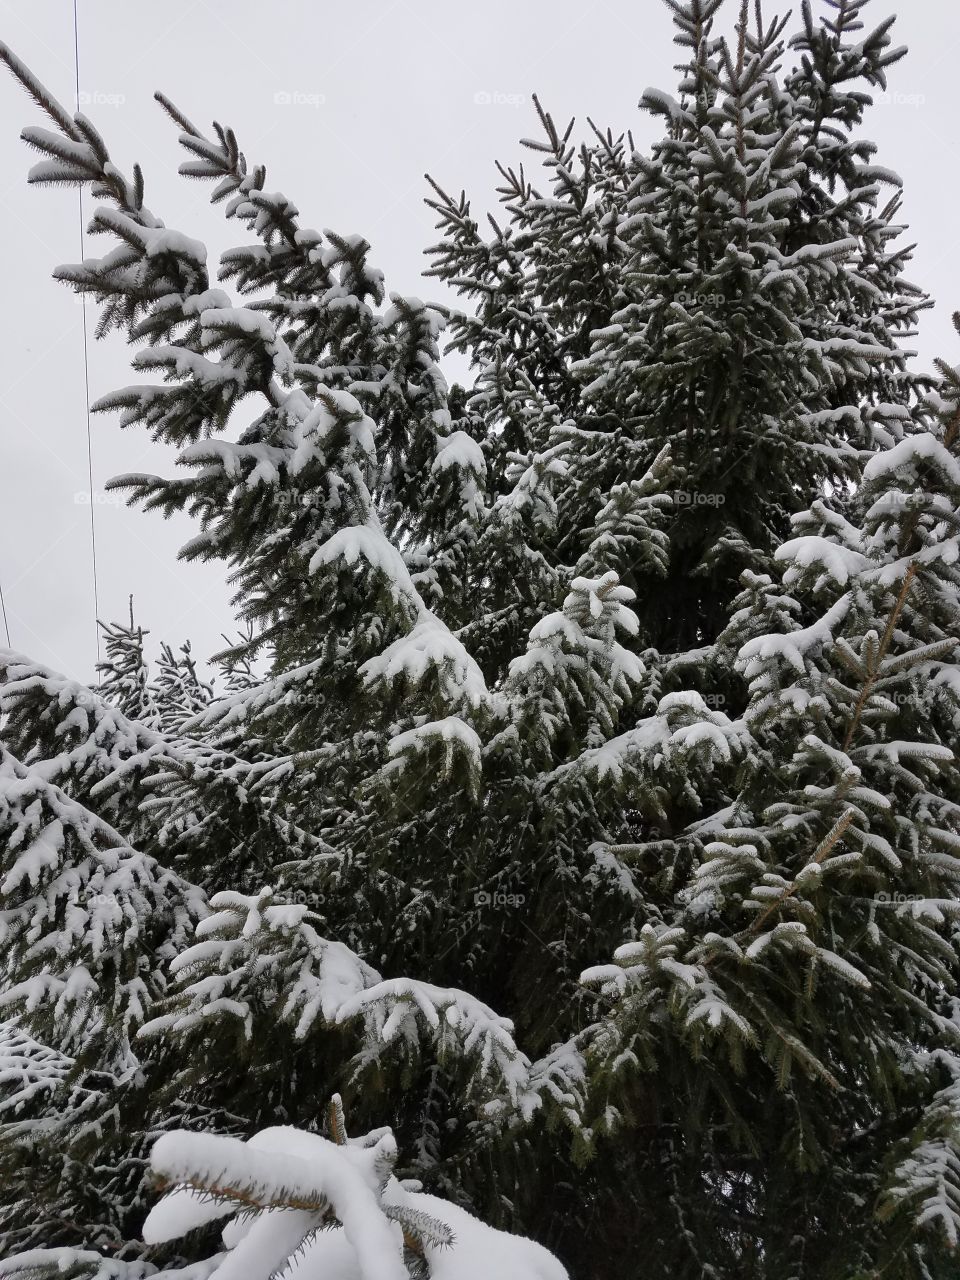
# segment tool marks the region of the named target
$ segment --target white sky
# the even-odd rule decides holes
[[[558,120],[586,116],[649,143],[661,130],[635,107],[645,86],[676,89],[670,19],[660,0],[354,0],[275,0],[268,6],[248,0],[79,0],[80,79],[84,107],[126,172],[138,159],[146,172],[146,204],[169,225],[204,240],[212,255],[249,237],[208,206],[209,186],[179,180],[176,131],[151,98],[159,87],[202,127],[214,117],[233,126],[249,161],[267,163],[269,190],[283,190],[300,208],[306,225],[364,235],[373,245],[371,260],[386,271],[388,290],[440,299],[437,283],[420,279],[424,248],[435,240],[432,213],[422,203],[425,170],[451,189],[467,188],[479,210],[495,207],[495,159],[536,161],[517,141],[538,131],[530,96],[535,91]],[[13,646],[68,674],[90,680],[96,653],[91,559],[80,303],[49,277],[55,265],[79,258],[77,192],[31,189],[24,179],[32,157],[17,137],[23,124],[44,122],[11,79],[0,76],[0,498],[0,574]],[[880,146],[877,161],[900,172],[906,183],[905,216],[919,245],[911,274],[939,303],[925,318],[918,346],[924,367],[938,354],[959,361],[948,318],[960,304],[960,258],[955,235],[958,147],[953,79],[960,42],[960,7],[955,0],[908,0],[894,33],[912,52],[892,73],[889,97],[873,111],[867,132]],[[213,652],[232,622],[228,590],[218,567],[178,564],[176,550],[191,534],[191,525],[103,501],[105,480],[126,471],[172,472],[171,456],[105,415],[93,418],[93,467],[101,617],[122,618],[132,590],[140,623],[173,645],[189,637],[199,657]],[[0,0],[0,35],[67,107],[74,104],[72,0]],[[90,347],[90,399],[134,380],[124,343],[116,338]],[[878,21],[893,10],[891,0],[871,0],[867,16]]]

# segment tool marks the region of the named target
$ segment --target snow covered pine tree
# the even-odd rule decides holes
[[[877,166],[862,121],[896,60],[888,21],[865,29],[863,0],[803,3],[795,36],[757,4],[668,0],[686,58],[678,97],[648,89],[642,103],[667,129],[650,154],[599,128],[579,147],[538,103],[546,186],[503,166],[504,218],[485,240],[466,200],[434,188],[441,233],[430,270],[463,293],[474,315],[386,293],[363,238],[311,231],[222,126],[209,138],[162,96],[189,156],[180,172],[215,184],[213,199],[256,240],[223,254],[219,273],[250,305],[210,285],[204,247],[150,214],[139,169],[125,179],[92,124],[63,110],[8,50],[2,56],[55,126],[23,134],[43,154],[32,181],[90,185],[97,200],[90,231],[112,237],[108,253],[57,271],[139,347],[134,368],[164,381],[127,387],[97,402],[170,448],[178,479],[136,474],[113,482],[150,510],[192,512],[200,530],[182,554],[228,566],[242,635],[220,655],[226,693],[210,700],[187,656],[165,652],[158,682],[143,673],[136,628],[114,628],[109,702],[14,653],[0,658],[0,703],[11,782],[3,999],[8,1004],[0,1230],[13,1275],[232,1277],[395,1274],[552,1280],[563,1268],[537,1246],[479,1227],[469,1213],[535,1237],[582,1279],[946,1277],[955,1265],[960,1075],[956,1038],[956,697],[957,378],[946,368],[933,401],[903,351],[927,299],[904,279],[896,174]],[[87,936],[86,882],[137,868],[137,929],[122,894]],[[475,366],[472,388],[448,387],[439,366],[442,329]],[[336,1089],[365,1139],[347,1143],[337,1106],[322,1137],[324,1101]],[[21,1229],[31,1177],[43,1167],[38,1225]],[[149,1169],[172,1191],[148,1217]],[[177,888],[162,909],[151,886],[169,876]],[[79,1043],[72,991],[92,1031]]]
[[[120,623],[98,623],[103,634],[106,657],[99,665],[100,687],[106,700],[112,703],[126,716],[150,728],[159,727],[160,717],[153,693],[149,685],[149,669],[144,650],[145,631],[135,623],[133,598],[131,594],[129,601],[129,625]]]
[[[551,1068],[538,1070],[517,1050],[508,1021],[460,990],[396,977],[387,980],[344,944],[317,932],[326,921],[268,890],[206,894],[225,880],[237,884],[254,869],[282,875],[285,863],[314,877],[343,860],[323,839],[288,818],[282,778],[290,771],[288,757],[267,755],[256,734],[243,735],[252,762],[222,748],[235,740],[236,705],[214,718],[217,744],[184,736],[206,702],[186,654],[174,673],[167,653],[154,700],[143,655],[143,634],[133,621],[107,629],[106,700],[6,650],[3,652],[0,835],[4,838],[2,1005],[15,1020],[5,1028],[1,1195],[4,1275],[269,1277],[316,1234],[339,1221],[342,1232],[308,1250],[341,1280],[432,1274],[464,1280],[495,1258],[517,1280],[563,1280],[565,1269],[542,1246],[483,1226],[450,1204],[452,1227],[427,1212],[437,1202],[390,1181],[396,1146],[383,1129],[334,1161],[316,1132],[267,1128],[250,1147],[222,1135],[296,1112],[317,1125],[316,1104],[308,1102],[301,1084],[341,1082],[369,1112],[392,1106],[401,1114],[417,1076],[443,1071],[452,1105],[476,1114],[484,1102],[496,1116],[518,1118],[539,1107]],[[215,342],[231,347],[240,335],[236,386],[277,398],[275,461],[342,509],[311,551],[348,581],[358,553],[383,562],[402,638],[413,629],[412,659],[437,676],[436,700],[479,699],[483,679],[456,639],[428,606],[376,516],[366,477],[372,473],[371,422],[344,391],[281,392],[273,377],[290,372],[283,341],[263,366],[261,344],[271,324],[204,287],[201,246],[163,229],[144,207],[139,176],[128,183],[111,163],[101,138],[81,116],[70,117],[2,46],[0,54],[64,134],[27,130],[48,158],[33,173],[42,182],[82,176],[118,207],[97,212],[139,246],[131,260],[125,248],[108,261],[121,285],[105,315],[174,335],[185,321],[206,346],[206,320],[234,317]],[[238,1226],[230,1226],[226,1252],[196,1263],[206,1246],[194,1229],[226,1215],[206,1205],[183,1217],[191,1188],[242,1209]],[[188,1194],[176,1200],[180,1230],[143,1220],[148,1155],[158,1173]],[[418,311],[399,303],[387,322],[403,359],[407,324],[419,331]],[[198,1146],[195,1133],[153,1141],[179,1117],[190,1129],[218,1129]],[[475,1147],[495,1124],[482,1110],[469,1123]],[[189,871],[202,888],[180,879],[147,849]],[[95,810],[110,812],[137,837],[137,848]],[[241,678],[234,687],[268,704],[260,684]],[[351,591],[332,610],[352,627]],[[190,1042],[216,1045],[209,1057],[192,1057]],[[245,1086],[231,1098],[227,1061]],[[356,637],[382,659],[375,633]],[[168,1243],[186,1232],[192,1257]],[[367,518],[364,526],[343,525],[343,516]],[[243,653],[229,668],[251,672]]]

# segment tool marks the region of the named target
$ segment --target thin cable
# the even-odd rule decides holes
[[[92,441],[90,404],[89,356],[87,323],[87,302],[85,293],[81,295],[84,378],[84,396],[86,423],[91,552],[97,661],[97,677],[99,685],[99,666],[101,659],[101,646],[96,534],[93,477]],[[78,13],[78,0],[73,0],[76,108],[79,113],[80,99]],[[83,189],[81,184],[78,188],[79,239],[81,262],[84,256],[84,234]]]
[[[12,647],[11,642],[9,625],[2,588],[2,583],[0,583],[0,616],[2,616],[6,636],[7,648]]]

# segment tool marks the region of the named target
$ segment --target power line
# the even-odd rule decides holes
[[[2,588],[2,583],[0,583],[0,615],[2,615],[6,637],[7,647],[12,647],[8,620],[4,598]]]
[[[87,323],[87,306],[86,293],[81,295],[84,378],[84,397],[86,421],[90,529],[96,646],[98,669],[101,658],[101,642],[99,622],[100,611],[99,604],[95,510],[93,482],[92,441],[90,404],[89,356]],[[79,112],[80,100],[78,6],[78,0],[73,0],[76,108]],[[83,184],[78,187],[79,239],[81,262],[84,254]]]

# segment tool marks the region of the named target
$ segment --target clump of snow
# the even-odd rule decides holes
[[[142,1232],[147,1243],[165,1243],[219,1218],[230,1218],[222,1235],[226,1250],[210,1273],[218,1280],[269,1280],[279,1274],[300,1280],[409,1280],[404,1247],[421,1256],[433,1280],[568,1280],[566,1270],[549,1252],[534,1242],[488,1227],[463,1209],[427,1194],[406,1189],[390,1174],[398,1152],[390,1129],[336,1142],[289,1126],[263,1130],[248,1141],[222,1136],[175,1131],[163,1135],[154,1145],[151,1160],[152,1172],[172,1189],[148,1216]]]

